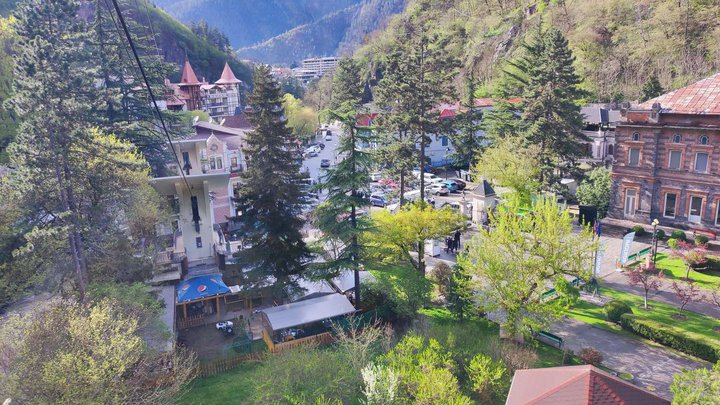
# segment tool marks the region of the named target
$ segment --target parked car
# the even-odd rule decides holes
[[[436,195],[445,196],[449,194],[450,192],[444,185],[440,184],[431,184],[425,188],[426,192]]]
[[[452,180],[457,184],[458,188],[458,190],[464,190],[466,187],[466,182],[460,179],[454,178],[450,180]]]
[[[445,180],[441,183],[451,192],[454,192],[459,190],[458,184],[453,180]]]
[[[325,144],[323,143],[319,143],[318,146],[319,146],[321,150],[325,148]]]
[[[216,323],[216,329],[226,334],[231,335],[234,333],[233,328],[234,325],[232,321],[222,321],[224,322],[220,322]]]
[[[371,181],[376,182],[382,179],[382,174],[379,172],[375,172],[370,174]]]
[[[306,155],[309,157],[316,157],[318,156],[318,152],[317,152],[313,150],[313,151],[308,152]]]
[[[384,207],[386,206],[386,202],[384,198],[376,195],[372,195],[369,200],[371,205],[373,206],[380,207]]]
[[[320,165],[321,168],[329,168],[331,164],[329,159],[322,159]]]
[[[330,135],[326,135],[325,140],[326,141],[332,141],[332,136]]]
[[[312,152],[318,153],[323,149],[318,145],[309,145],[304,151],[304,153],[308,154]]]

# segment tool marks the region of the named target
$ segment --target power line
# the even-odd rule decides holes
[[[189,193],[192,194],[192,190],[186,178],[181,165],[174,145],[168,131],[164,120],[156,101],[155,97],[140,59],[132,39],[126,23],[117,1],[118,0],[112,0],[115,9],[117,13],[124,32],[142,76],[144,82],[150,95],[154,108],[157,113],[161,123],[163,131],[170,145],[181,175]]]

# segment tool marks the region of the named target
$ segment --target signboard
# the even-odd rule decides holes
[[[624,236],[622,244],[620,262],[623,266],[627,263],[630,252],[631,246],[635,236],[635,232],[631,232]]]
[[[605,249],[603,244],[602,243],[598,243],[598,248],[596,253],[594,267],[593,274],[596,278],[602,268],[604,252]]]

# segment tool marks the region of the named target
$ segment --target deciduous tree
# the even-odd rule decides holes
[[[611,182],[611,170],[601,167],[592,170],[584,181],[578,186],[577,193],[577,197],[581,204],[597,207],[598,218],[604,218],[609,207]]]
[[[300,101],[290,94],[285,94],[283,97],[283,107],[286,113],[287,125],[288,127],[292,128],[294,135],[302,139],[308,139],[314,136],[318,120],[318,113],[311,108],[303,106]]]
[[[691,302],[695,302],[703,300],[704,296],[697,285],[691,281],[679,281],[681,282],[674,281],[672,284],[672,288],[676,295],[680,304],[679,312],[682,312],[687,304]]]
[[[531,196],[539,190],[539,184],[536,179],[539,173],[539,148],[531,145],[526,147],[520,138],[506,138],[499,141],[484,151],[479,157],[473,171],[478,176],[490,180],[498,185],[512,189],[523,204],[530,204]]]
[[[685,370],[673,376],[673,382],[670,387],[673,394],[673,404],[682,405],[709,405],[717,403],[717,398],[720,398],[720,361],[718,361],[711,370],[703,367],[693,370]]]
[[[624,272],[629,281],[630,285],[642,287],[644,292],[644,308],[648,309],[647,301],[649,292],[653,290],[658,290],[662,284],[662,280],[664,277],[664,273],[651,266],[640,266]]]
[[[519,215],[518,206],[508,204],[498,207],[491,216],[492,230],[481,229],[467,246],[467,251],[459,256],[458,262],[468,273],[478,277],[478,301],[487,311],[497,311],[503,320],[501,324],[511,337],[529,333],[528,325],[536,330],[545,326],[558,315],[555,306],[543,303],[540,298],[546,287],[546,283],[563,274],[589,279],[593,254],[596,250],[596,244],[589,229],[584,228],[579,232],[574,232],[571,215],[551,200],[541,200],[532,205],[532,214]]]
[[[671,255],[681,260],[686,266],[686,280],[690,280],[689,275],[691,270],[706,263],[707,247],[703,244],[696,244],[679,240],[677,242],[677,248],[671,250]]]

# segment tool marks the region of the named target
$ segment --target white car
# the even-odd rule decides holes
[[[445,186],[438,183],[434,184],[431,184],[425,188],[426,192],[431,194],[438,195],[448,195],[449,191]]]
[[[327,135],[326,134],[325,141],[332,141],[332,137],[331,135]]]

